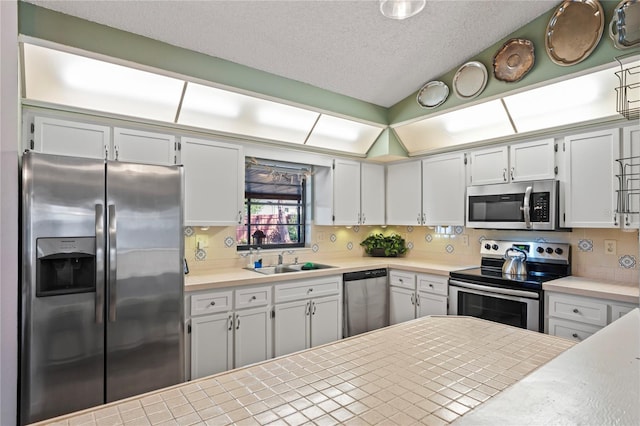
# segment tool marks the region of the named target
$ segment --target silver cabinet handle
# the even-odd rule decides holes
[[[514,167],[511,167],[510,172],[510,177],[512,181],[514,178]]]
[[[411,304],[414,305],[415,305],[414,295],[412,292],[411,297]]]
[[[242,212],[241,209],[238,213],[238,224],[242,224]]]
[[[422,215],[422,223],[420,224],[425,224],[426,222],[426,215],[424,212]]]
[[[506,182],[507,180],[507,169],[505,168],[503,168],[503,181]]]
[[[364,213],[362,213],[361,216],[361,224],[365,224],[366,222],[366,217]]]
[[[117,227],[116,209],[115,205],[112,204],[108,206],[108,269],[109,303],[109,322],[115,322],[116,318],[117,276],[117,243],[116,239]]]
[[[420,299],[419,294],[417,294],[415,299],[416,301],[416,306],[420,306]]]
[[[104,252],[105,248],[104,231],[104,206],[101,204],[95,204],[95,230],[96,252],[95,263],[96,261],[96,275],[95,280],[96,284],[95,305],[95,322],[99,324],[103,322],[104,310]]]
[[[316,306],[315,302],[311,302],[311,303],[313,307],[312,315],[315,315],[316,310]]]
[[[238,330],[240,326],[240,320],[239,315],[236,315],[236,330]]]
[[[305,316],[309,316],[310,314],[310,312],[311,302],[307,302],[306,304],[305,311]]]
[[[421,217],[420,212],[417,217],[417,223],[420,224],[421,224]]]
[[[228,331],[231,331],[233,327],[233,317],[234,316],[230,315],[228,317]]]

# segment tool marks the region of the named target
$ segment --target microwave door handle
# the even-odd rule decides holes
[[[531,223],[530,210],[530,199],[532,190],[532,186],[527,186],[525,193],[523,202],[523,206],[519,209],[524,213],[525,225],[528,230],[532,227]]]

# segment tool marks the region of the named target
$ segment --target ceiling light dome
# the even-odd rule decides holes
[[[380,0],[380,12],[386,17],[393,19],[402,20],[418,14],[425,6],[427,0]]]

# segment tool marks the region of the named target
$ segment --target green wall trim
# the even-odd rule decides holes
[[[282,77],[235,63],[92,22],[19,1],[18,6],[18,30],[20,34],[103,55],[207,81],[282,100],[287,102],[360,120],[381,124],[388,125],[386,108],[332,92],[304,83]]]
[[[448,99],[439,107],[427,110],[419,106],[416,100],[418,91],[389,108],[389,123],[394,124],[426,117],[469,103],[477,103],[482,99],[494,97],[500,94],[535,85],[570,74],[576,73],[610,63],[615,62],[615,57],[630,53],[635,51],[640,53],[640,49],[617,50],[608,34],[608,26],[619,0],[601,0],[601,4],[605,13],[605,27],[601,38],[596,48],[588,58],[577,64],[570,66],[560,66],[552,62],[546,52],[544,38],[547,25],[560,2],[549,11],[475,56],[468,59],[482,62],[487,68],[489,76],[486,88],[479,96],[471,100],[464,100],[458,99],[453,90],[452,81],[458,67],[452,70],[444,75],[433,79],[445,82],[451,90]],[[509,83],[498,80],[493,76],[493,57],[506,41],[512,38],[523,38],[531,40],[534,44],[535,63],[527,75],[520,81],[513,83]]]
[[[389,156],[396,157],[408,157],[407,151],[404,148],[391,128],[385,128],[367,153],[367,158],[373,159],[372,158]]]

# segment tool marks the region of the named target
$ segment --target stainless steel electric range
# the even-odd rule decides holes
[[[544,282],[571,275],[570,244],[527,241],[510,241],[484,240],[481,245],[481,267],[450,272],[449,285],[449,303],[448,314],[453,315],[463,315],[477,317],[539,332],[544,332],[544,293],[542,287]],[[516,248],[526,253],[526,265],[528,271],[526,275],[512,275],[503,273],[502,268],[505,258],[505,252],[511,248]]]

